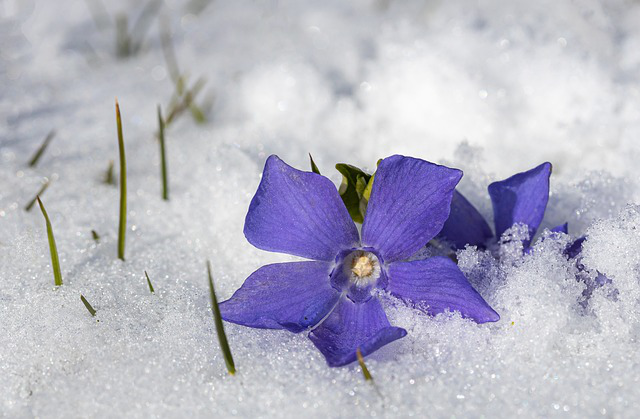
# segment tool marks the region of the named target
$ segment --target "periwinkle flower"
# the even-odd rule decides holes
[[[528,171],[516,174],[504,180],[491,183],[488,188],[493,208],[496,237],[500,237],[507,230],[517,224],[526,225],[529,233],[529,239],[523,241],[523,247],[527,250],[544,216],[549,196],[549,181],[552,167],[550,163],[546,162]],[[451,242],[455,248],[462,248],[466,245],[484,246],[493,236],[491,229],[484,218],[470,202],[456,190],[453,195],[450,215],[438,236]],[[567,233],[567,223],[552,230]]]
[[[516,174],[507,179],[490,184],[488,188],[493,207],[496,235],[498,237],[515,224],[526,224],[530,238],[522,242],[525,253],[531,252],[530,244],[544,216],[549,195],[549,181],[552,167],[550,163],[546,162],[528,171]],[[454,249],[462,248],[467,244],[483,247],[493,236],[490,227],[477,210],[461,193],[455,191],[452,200],[450,215],[438,237],[449,241]],[[580,303],[585,305],[595,289],[613,281],[600,272],[590,273],[581,262],[582,247],[586,237],[582,236],[571,242],[564,250],[563,254],[570,260],[574,261],[577,270],[576,279],[586,284],[583,294],[584,300]],[[568,234],[568,222],[551,229],[552,232]]]
[[[331,366],[342,366],[355,361],[358,347],[365,356],[407,334],[404,329],[390,325],[379,298],[386,291],[411,304],[423,306],[430,315],[454,309],[479,323],[498,320],[499,316],[472,287],[454,262],[445,257],[406,261],[440,231],[448,215],[453,192],[462,175],[460,171],[413,158],[396,155],[382,160],[377,169],[360,235],[332,181],[318,174],[294,169],[275,156],[268,157],[259,187],[250,205],[243,232],[250,243],[263,250],[290,254],[313,260],[266,265],[251,274],[231,298],[220,305],[223,318],[227,321],[251,327],[288,330],[295,333],[309,330],[309,337]]]

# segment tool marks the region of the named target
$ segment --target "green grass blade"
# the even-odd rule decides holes
[[[181,80],[180,71],[173,46],[169,24],[166,18],[161,21],[161,27],[160,34],[162,50],[168,72],[177,89],[179,96],[183,93],[180,86]]]
[[[63,284],[57,248],[55,240],[51,223],[47,213],[42,202],[38,196],[37,201],[39,205],[46,222],[46,226],[49,245],[52,264],[53,271],[54,275],[54,282],[56,286],[60,286]]]
[[[51,130],[45,138],[43,142],[33,155],[29,162],[29,166],[31,167],[35,167],[51,141],[55,135],[55,130]]]
[[[362,372],[363,375],[366,381],[372,381],[373,379],[364,361],[360,348],[357,348],[356,353],[359,365],[360,365]]]
[[[155,293],[153,286],[148,275],[146,271],[144,271],[148,285],[149,289],[151,293]]]
[[[44,193],[47,189],[51,181],[47,180],[41,187],[35,197],[31,200],[29,202],[25,207],[25,209],[27,212],[31,211],[37,200],[37,197],[44,194]]]
[[[133,25],[130,32],[131,46],[131,54],[134,55],[138,53],[141,49],[155,16],[157,15],[163,2],[159,0],[150,0],[145,5],[140,15]]]
[[[214,287],[211,270],[211,266],[209,261],[207,261],[207,267],[211,302],[214,319],[219,342],[225,361],[228,372],[232,375],[235,375],[235,366],[231,352],[224,329],[220,311]]]
[[[93,239],[96,243],[99,243],[100,239],[100,237],[98,233],[94,230],[91,230],[91,234]]]
[[[120,207],[119,218],[118,241],[118,258],[124,261],[125,247],[126,224],[127,208],[127,195],[126,172],[126,160],[123,135],[121,117],[119,105],[116,99],[116,116],[118,139],[120,166]]]
[[[191,114],[193,119],[196,123],[201,124],[205,123],[207,119],[205,114],[202,108],[197,105],[193,101],[189,103],[189,110]]]
[[[158,114],[159,132],[160,151],[161,163],[162,189],[162,197],[165,201],[169,199],[168,178],[166,158],[165,137],[164,133],[165,131],[164,122],[162,117],[161,108],[158,104],[157,110]]]
[[[313,172],[317,174],[321,174],[310,153],[309,152],[310,163],[312,171]]]
[[[99,0],[86,0],[86,3],[96,26],[100,31],[105,31],[109,28],[112,23],[109,15],[103,2]]]
[[[96,311],[86,299],[83,295],[80,295],[81,300],[91,315],[95,317],[96,313]]]
[[[114,170],[114,161],[110,159],[108,167],[105,173],[104,179],[104,183],[110,185],[115,185]]]
[[[116,55],[121,58],[131,56],[131,39],[128,32],[128,17],[123,12],[115,16],[116,32]]]

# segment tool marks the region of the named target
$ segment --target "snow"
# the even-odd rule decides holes
[[[488,417],[632,417],[640,408],[638,337],[640,330],[640,222],[638,160],[640,156],[640,4],[632,1],[544,1],[538,2],[388,1],[214,1],[198,13],[199,0],[164,2],[159,15],[168,19],[181,71],[208,80],[201,100],[215,98],[206,124],[198,125],[186,114],[167,129],[171,201],[161,201],[156,105],[166,107],[173,90],[159,40],[160,26],[155,18],[140,54],[124,59],[116,57],[113,28],[97,29],[85,1],[8,0],[0,4],[0,347],[0,415],[8,417],[337,417],[371,416]],[[491,220],[487,184],[546,161],[553,162],[552,194],[542,227],[550,228],[568,220],[572,238],[588,234],[580,262],[566,260],[560,252],[571,238],[541,232],[530,255],[507,243],[496,254],[471,248],[458,251],[459,265],[502,318],[498,324],[477,325],[454,314],[430,318],[390,297],[384,301],[391,323],[407,329],[409,335],[366,358],[377,387],[364,381],[357,365],[332,370],[305,335],[225,325],[239,373],[233,377],[226,373],[209,308],[205,261],[211,259],[219,298],[226,300],[259,265],[294,258],[256,250],[242,235],[244,217],[267,155],[276,154],[295,167],[307,168],[309,151],[321,170],[337,184],[341,178],[332,165],[343,161],[372,170],[378,158],[400,152],[465,170],[461,191]],[[116,259],[118,189],[100,182],[110,160],[117,160],[114,95],[121,105],[128,162],[129,208],[126,263]],[[54,289],[44,222],[37,208],[27,213],[23,208],[46,178],[53,182],[42,198],[50,215],[60,254],[64,286]],[[145,2],[103,2],[111,16],[126,10],[133,21]],[[36,168],[25,165],[51,128],[58,132]],[[599,272],[612,280],[587,296],[577,274],[594,280]],[[82,293],[98,312],[93,319],[79,300]],[[157,294],[148,293],[144,270],[150,275]],[[97,245],[90,236],[93,229],[102,237]]]

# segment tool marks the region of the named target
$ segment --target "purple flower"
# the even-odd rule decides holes
[[[567,247],[564,252],[568,259],[574,259],[577,270],[576,277],[578,281],[583,282],[586,286],[582,294],[584,298],[580,304],[584,307],[586,307],[594,291],[604,285],[614,283],[611,279],[597,270],[592,272],[586,268],[582,262],[582,255],[583,245],[586,239],[586,235],[578,238],[569,245]],[[618,292],[617,288],[611,291],[611,296],[615,297]]]
[[[454,262],[444,257],[435,257],[424,260],[406,261],[439,232],[448,216],[452,194],[462,175],[461,171],[433,164],[422,160],[397,155],[382,160],[378,166],[360,235],[332,181],[318,174],[294,169],[274,155],[267,159],[261,182],[249,208],[245,223],[244,233],[250,243],[261,249],[304,257],[313,260],[266,265],[251,274],[231,298],[220,305],[223,318],[227,321],[251,327],[273,329],[285,329],[295,333],[310,330],[309,337],[325,357],[330,366],[341,366],[354,362],[358,347],[364,355],[406,335],[406,330],[390,325],[378,296],[384,290],[410,303],[426,307],[427,313],[434,314],[450,309],[478,322],[497,321],[499,316],[472,287]]]
[[[516,174],[507,179],[490,184],[488,188],[493,207],[496,238],[500,237],[507,230],[516,224],[523,224],[527,226],[529,233],[529,238],[523,242],[524,248],[528,248],[544,216],[549,194],[549,181],[552,165],[546,162],[528,171]],[[463,195],[456,191],[453,196],[450,215],[439,234],[440,237],[450,241],[454,248],[462,248],[467,244],[479,246],[484,246],[489,239],[493,237],[491,229],[484,218]],[[552,230],[567,233],[567,223]]]

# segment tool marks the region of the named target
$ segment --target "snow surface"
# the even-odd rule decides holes
[[[640,281],[640,207],[631,204],[640,201],[640,3],[636,1],[320,1],[214,1],[196,14],[203,1],[165,2],[159,15],[168,17],[181,70],[207,78],[205,94],[215,99],[207,124],[199,125],[185,115],[167,130],[171,202],[161,201],[155,104],[166,106],[173,90],[160,48],[158,23],[155,19],[141,53],[127,59],[116,58],[113,28],[97,29],[85,1],[6,0],[0,4],[0,413],[6,417],[362,417],[366,416],[473,417],[633,417],[640,409]],[[503,320],[479,326],[456,315],[427,316],[389,297],[384,303],[392,324],[406,328],[409,335],[366,358],[377,387],[364,381],[357,365],[332,370],[305,335],[225,325],[239,372],[234,378],[226,373],[209,307],[205,260],[212,260],[220,300],[228,298],[250,273],[265,263],[294,259],[253,249],[242,236],[244,217],[267,156],[275,153],[297,168],[308,168],[308,152],[337,185],[340,177],[332,165],[345,161],[371,170],[379,157],[400,153],[450,165],[466,171],[460,188],[488,219],[492,218],[486,184],[547,161],[553,162],[552,193],[543,228],[569,222],[571,236],[588,235],[580,261],[568,261],[560,254],[570,237],[548,236],[526,257],[511,243],[500,248],[500,258],[469,248],[458,252],[460,266]],[[122,107],[129,173],[129,221],[125,264],[116,258],[118,189],[100,182],[110,159],[117,159],[114,95]],[[51,217],[61,259],[64,286],[54,291],[44,220],[36,207],[28,214],[23,208],[47,177],[53,182],[42,198]],[[103,2],[111,16],[126,10],[133,21],[145,6],[142,1]],[[51,128],[58,133],[35,170],[25,164]],[[593,281],[599,271],[613,281],[589,293],[576,274]],[[83,293],[99,313],[93,319],[79,300]],[[157,294],[149,294],[143,271],[148,270]],[[92,242],[91,229],[102,235],[99,245]]]

